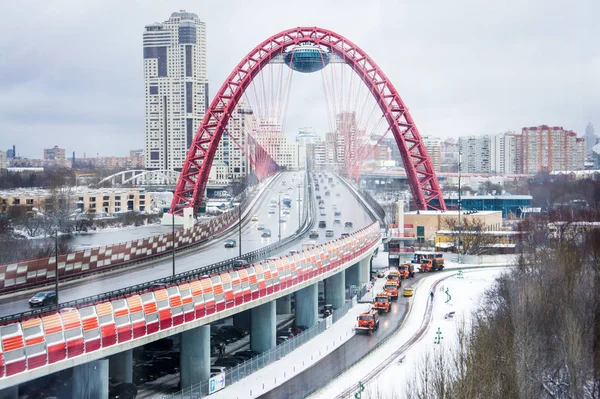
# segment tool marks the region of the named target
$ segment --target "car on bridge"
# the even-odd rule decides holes
[[[42,307],[50,305],[56,304],[57,300],[56,293],[53,291],[47,291],[43,292],[39,292],[34,295],[29,301],[29,307]]]
[[[319,232],[316,230],[311,230],[309,234],[309,237],[310,239],[319,238]]]
[[[263,230],[265,229],[265,225],[263,224],[258,224],[257,229],[258,230]]]
[[[264,229],[261,235],[261,237],[266,238],[271,237],[271,230],[269,229]]]
[[[338,192],[337,191],[335,195],[338,197],[339,197],[342,195]]]
[[[249,264],[247,260],[243,259],[236,259],[238,260],[234,260],[232,264],[234,270],[244,269],[245,268],[249,266]]]
[[[341,224],[341,223],[340,219],[335,219],[334,222],[334,224]]]
[[[343,232],[340,237],[343,238],[349,237],[349,233],[345,232]]]
[[[225,239],[224,246],[226,248],[233,248],[237,246],[237,242],[235,240],[231,239],[227,239],[226,241]]]
[[[325,191],[325,196],[330,196],[330,191]]]
[[[259,219],[257,215],[253,215],[255,216],[252,216],[251,220],[254,221],[258,221]]]
[[[328,227],[326,225],[326,221],[320,220],[322,221],[319,221],[318,227],[320,228],[324,228]]]
[[[271,208],[272,209],[269,209],[268,213],[271,214],[275,214],[275,209]]]
[[[326,231],[326,237],[333,237],[334,235],[334,231],[330,229]]]
[[[353,223],[349,221],[345,222],[345,227],[347,228],[351,228],[353,227]]]

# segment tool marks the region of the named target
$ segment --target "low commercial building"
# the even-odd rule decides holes
[[[61,196],[66,196],[69,200],[69,207],[74,210],[79,209],[83,212],[97,213],[105,215],[111,215],[119,213],[132,211],[137,212],[143,212],[150,211],[152,207],[152,200],[151,195],[142,189],[108,189],[92,190],[80,188],[73,190],[67,194],[62,193]],[[26,207],[28,211],[35,207],[43,212],[49,209],[52,205],[52,194],[49,190],[41,189],[32,189],[24,190],[7,190],[0,192],[0,213],[8,213],[11,207]]]
[[[501,254],[510,253],[514,253],[520,238],[524,233],[516,231],[467,231],[461,232],[461,237],[463,252],[467,251],[475,255]],[[435,237],[434,244],[436,251],[450,251],[455,252],[459,241],[459,232],[455,230],[441,230],[436,232]]]
[[[470,211],[474,210],[481,211],[502,211],[502,217],[506,218],[511,213],[518,217],[522,216],[520,210],[531,207],[533,197],[529,195],[516,195],[505,194],[501,195],[487,195],[461,196],[462,211]],[[458,209],[458,194],[444,196],[444,200],[447,208],[454,209]]]
[[[458,211],[449,210],[445,211],[425,210],[427,211],[413,211],[404,213],[404,224],[413,225],[412,233],[414,233],[418,243],[434,243],[436,232],[440,230],[453,230],[457,228],[458,224]],[[501,229],[502,223],[502,211],[479,211],[477,212],[461,211],[461,225],[465,228],[476,227],[483,231],[496,231]]]

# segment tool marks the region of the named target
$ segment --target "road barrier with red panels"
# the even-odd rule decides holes
[[[59,275],[60,279],[73,278],[101,271],[112,268],[121,267],[171,253],[173,245],[172,233],[167,233],[121,243],[82,250],[71,253],[59,255],[58,264]],[[56,269],[54,254],[53,256],[0,265],[0,294],[37,286],[54,281]],[[180,249],[201,243],[216,235],[221,233],[238,221],[240,212],[235,208],[212,219],[205,223],[198,224],[189,229],[175,231],[175,248]],[[252,200],[248,196],[240,204],[243,213]]]
[[[215,313],[272,295],[282,289],[315,279],[328,271],[333,271],[348,262],[349,254],[344,259],[338,255],[342,249],[354,249],[354,258],[374,249],[382,237],[377,222],[344,238],[303,251],[303,255],[295,254],[275,260],[265,260],[236,271],[232,271],[171,285],[165,289],[160,289],[100,303],[77,309],[63,309],[59,312],[6,325],[0,327],[0,383],[11,376],[86,354],[173,328],[181,324],[193,322]],[[302,270],[303,279],[296,278],[298,270]]]

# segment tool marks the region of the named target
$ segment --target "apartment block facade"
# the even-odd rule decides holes
[[[183,11],[171,13],[170,17],[166,22],[147,25],[143,34],[143,59],[145,102],[145,165],[147,169],[181,170],[184,161],[197,129],[202,120],[208,104],[208,84],[206,38],[206,27],[196,14]]]

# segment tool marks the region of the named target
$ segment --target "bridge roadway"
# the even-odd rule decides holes
[[[148,264],[126,268],[117,271],[96,275],[62,284],[59,289],[59,296],[61,303],[99,294],[109,291],[128,287],[137,284],[170,276],[172,272],[172,257],[167,257]],[[294,172],[284,172],[275,178],[264,192],[263,197],[257,202],[252,210],[253,214],[259,217],[259,222],[251,222],[250,217],[246,218],[242,230],[242,249],[243,253],[252,251],[268,245],[277,240],[277,214],[269,214],[269,203],[272,198],[277,200],[279,190],[288,194],[287,185],[283,187],[282,182],[291,183]],[[196,251],[176,255],[176,274],[238,256],[239,248],[224,248],[224,241],[229,238],[239,241],[239,231],[235,229],[221,238],[204,245]],[[11,315],[29,310],[28,299],[32,296],[31,292],[5,296],[0,299],[0,316]],[[293,199],[291,213],[295,212],[295,217],[291,214],[286,223],[282,223],[282,238],[291,235],[298,227],[298,188],[294,185],[290,195]],[[271,238],[261,238],[260,232],[256,229],[261,222],[274,233]],[[295,184],[299,182],[303,182],[304,172],[296,172]],[[300,189],[302,198],[304,193]]]
[[[259,220],[255,222],[248,221],[242,228],[242,249],[244,254],[278,241],[278,208],[275,214],[269,214],[270,200],[278,200],[279,191],[288,195],[288,187],[293,187],[289,194],[292,199],[292,206],[285,222],[280,224],[282,238],[293,234],[298,227],[298,207],[303,205],[298,203],[298,182],[305,182],[301,178],[305,172],[284,172],[271,183],[255,206],[252,214],[258,216]],[[172,272],[172,261],[170,257],[149,264],[93,276],[65,283],[60,288],[60,302],[70,301],[170,276]],[[334,229],[334,237],[325,237],[325,229],[314,228],[319,231],[319,239],[301,238],[297,245],[291,248],[301,249],[301,244],[308,242],[324,242],[340,237],[342,232],[358,230],[372,223],[371,218],[363,211],[360,202],[347,187],[334,178],[335,186],[333,190],[328,183],[319,182],[320,190],[315,195],[321,195],[326,204],[325,216],[320,216],[321,210],[317,209],[316,220],[326,220],[328,229]],[[237,256],[239,248],[224,248],[224,240],[232,238],[238,241],[238,231],[236,230],[225,236],[206,245],[199,251],[176,256],[176,273],[184,272]],[[28,301],[32,294],[28,292],[3,296],[0,300],[0,316],[11,315],[29,310]],[[264,224],[272,233],[271,238],[261,238],[261,231],[257,229],[259,224]],[[333,204],[337,204],[337,210],[341,212],[340,224],[333,224],[334,216]],[[345,221],[353,222],[353,228],[344,228]],[[330,197],[324,195],[326,185],[331,193]],[[290,249],[285,249],[279,255],[286,255]],[[296,177],[293,184],[291,179],[295,173]],[[303,188],[299,193],[303,197]]]

